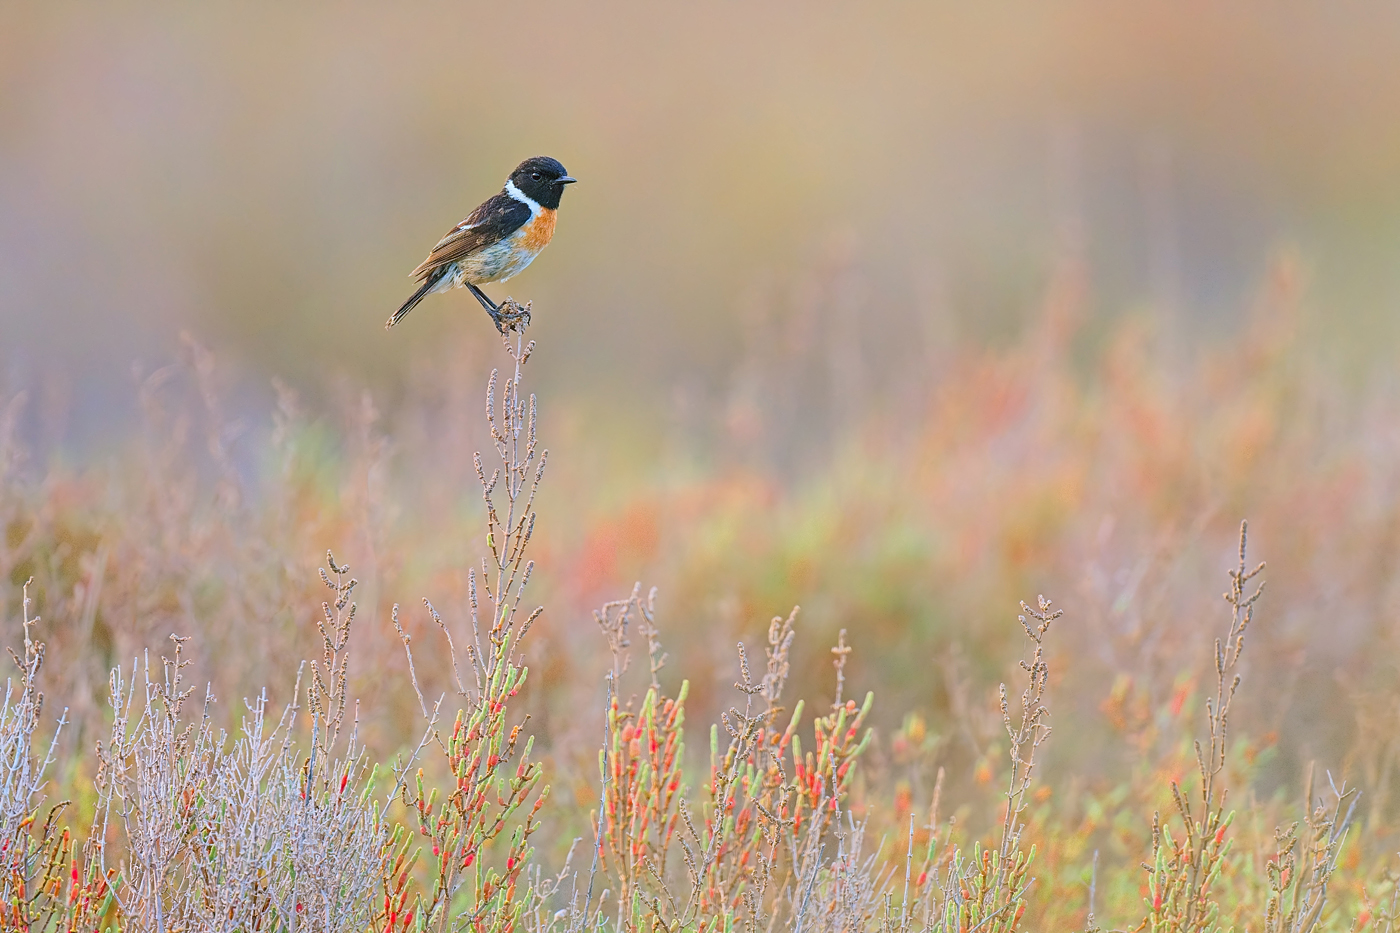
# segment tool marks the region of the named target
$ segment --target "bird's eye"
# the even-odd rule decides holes
[[[534,180],[540,180],[542,175],[538,172],[531,173]]]

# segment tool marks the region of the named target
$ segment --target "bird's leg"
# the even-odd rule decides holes
[[[504,328],[499,307],[494,303],[474,284],[467,283],[467,287],[482,305],[497,327],[499,333],[505,334]]]

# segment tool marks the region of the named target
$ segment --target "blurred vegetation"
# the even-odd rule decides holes
[[[893,404],[858,402],[851,387],[816,404],[792,384],[825,367],[821,382],[839,386],[849,360],[781,343],[801,322],[780,316],[749,351],[757,355],[714,430],[718,457],[698,457],[670,438],[614,448],[584,403],[540,419],[554,452],[532,535],[532,590],[549,608],[531,630],[530,679],[518,684],[536,757],[554,792],[530,829],[546,870],[587,827],[598,790],[592,766],[604,718],[608,643],[585,622],[588,610],[643,578],[661,589],[646,618],[668,654],[641,713],[670,710],[683,676],[686,719],[709,721],[733,703],[734,644],[761,645],[763,616],[800,601],[796,640],[783,642],[785,695],[820,710],[833,685],[825,646],[846,639],[842,676],[858,697],[871,688],[879,699],[859,716],[874,732],[842,794],[874,839],[902,835],[936,792],[952,822],[942,852],[1014,837],[997,862],[956,864],[968,888],[1031,925],[1087,924],[1086,870],[1097,880],[1097,917],[1130,918],[1141,904],[1139,865],[1153,850],[1152,811],[1172,812],[1171,781],[1188,787],[1221,615],[1219,566],[1232,566],[1238,515],[1251,515],[1254,549],[1268,557],[1270,586],[1240,666],[1246,684],[1229,714],[1228,806],[1211,797],[1213,846],[1192,856],[1159,844],[1152,888],[1211,898],[1218,908],[1153,908],[1160,929],[1208,929],[1215,918],[1248,925],[1301,874],[1268,878],[1274,830],[1307,813],[1312,878],[1329,891],[1328,929],[1383,908],[1398,807],[1391,790],[1399,647],[1394,642],[1397,408],[1386,381],[1355,391],[1304,342],[1309,313],[1297,258],[1282,254],[1262,284],[1242,333],[1181,359],[1144,318],[1124,320],[1099,346],[1079,350],[1083,268],[1070,258],[1058,269],[1026,335],[1003,350],[957,349],[921,371]],[[487,545],[473,452],[492,446],[480,416],[480,358],[470,346],[443,347],[388,421],[369,392],[339,388],[340,407],[315,416],[284,385],[267,429],[243,431],[222,412],[223,372],[210,352],[188,339],[179,360],[142,378],[142,431],[104,466],[36,468],[14,433],[27,400],[17,395],[5,406],[2,568],[9,644],[22,644],[20,590],[29,577],[51,659],[36,684],[68,707],[51,790],[89,801],[93,766],[81,752],[107,730],[107,670],[181,633],[185,684],[212,683],[211,723],[235,725],[240,696],[290,702],[299,659],[319,655],[316,541],[330,541],[356,568],[359,612],[343,695],[356,698],[356,754],[387,763],[412,751],[420,711],[389,610],[421,593],[459,620],[473,603],[470,573]],[[1069,615],[1044,646],[1044,688],[1055,734],[1040,752],[1021,822],[1006,823],[994,800],[1008,761],[995,685],[1012,679],[1022,637],[1008,620],[1016,593],[1054,590]],[[809,404],[827,445],[804,462],[784,462],[783,433]],[[418,650],[415,672],[428,698],[451,683],[450,652]],[[405,609],[398,622],[413,641],[435,637],[433,616]],[[1342,796],[1335,814],[1292,803],[1325,798],[1324,774]],[[253,471],[240,470],[233,451],[256,441]],[[615,681],[624,707],[646,686]],[[1190,866],[1208,856],[1209,893]],[[1239,844],[1219,849],[1231,825]]]
[[[744,744],[781,733],[798,698],[810,712],[800,735],[841,751],[819,773],[862,832],[787,829],[792,871],[843,922],[907,929],[914,919],[898,890],[908,864],[928,918],[985,929],[1210,929],[1390,929],[1397,820],[1400,406],[1395,381],[1400,131],[1395,10],[1084,4],[1032,7],[737,5],[706,9],[611,2],[572,7],[257,6],[104,10],[60,3],[0,9],[0,634],[29,674],[0,723],[6,748],[37,751],[67,707],[48,782],[4,788],[0,834],[83,874],[49,892],[73,923],[99,923],[116,877],[92,870],[78,843],[112,792],[97,767],[141,757],[89,754],[112,736],[109,671],[181,645],[182,678],[123,710],[178,735],[180,686],[209,684],[216,701],[196,731],[208,765],[245,753],[216,733],[239,726],[245,696],[270,719],[290,701],[303,657],[349,664],[322,695],[357,699],[353,744],[323,750],[315,781],[357,826],[354,860],[400,852],[486,811],[431,797],[477,749],[454,734],[415,791],[377,809],[333,789],[338,775],[368,789],[419,746],[424,702],[453,683],[448,652],[418,648],[415,694],[402,648],[441,635],[421,596],[455,625],[470,616],[473,570],[489,550],[474,452],[492,449],[480,399],[491,370],[512,365],[470,297],[440,296],[389,336],[379,326],[429,245],[529,153],[555,154],[583,181],[567,195],[555,244],[508,292],[533,300],[540,433],[553,451],[531,542],[533,598],[547,607],[492,697],[491,742],[529,713],[519,792],[553,791],[471,883],[436,852],[438,876],[486,904],[520,881],[519,922],[563,903],[547,878],[608,803],[678,827],[678,800],[732,792],[751,821],[791,790],[813,814],[829,804],[799,750]],[[1220,599],[1244,517],[1269,581],[1241,659],[1224,766],[1204,801],[1193,742],[1221,717],[1212,645],[1229,630]],[[649,907],[651,919],[709,922],[765,883],[763,898],[807,897],[763,865],[761,846],[721,826],[693,908]],[[1038,748],[1032,784],[1018,783],[997,688],[1031,676],[1028,710],[1043,702],[1055,733]],[[355,569],[358,612],[351,644],[325,655],[320,564],[327,547]],[[439,905],[422,862],[378,864],[377,930],[401,926],[414,896]],[[277,793],[247,826],[275,825],[297,801],[305,734],[326,710],[289,719]],[[637,839],[611,824],[603,858],[611,889],[661,896]],[[632,593],[602,614],[669,658],[654,672],[587,621],[594,608]],[[735,718],[736,644],[744,643],[764,710]],[[1015,606],[1044,592],[1066,613],[1051,633],[1015,624]],[[639,790],[620,763],[685,781],[691,798]],[[724,712],[737,724],[732,757],[704,729]],[[617,783],[598,787],[598,749],[605,735]],[[834,643],[848,699],[832,706]],[[766,632],[783,676],[759,670]],[[62,796],[73,804],[47,829],[40,818]]]

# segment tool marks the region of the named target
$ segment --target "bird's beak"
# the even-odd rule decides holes
[[[578,180],[570,176],[565,175],[557,179],[557,184],[565,185],[575,183]]]

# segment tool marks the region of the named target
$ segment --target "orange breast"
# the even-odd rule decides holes
[[[555,230],[557,211],[553,209],[544,209],[524,227],[523,245],[533,252],[537,252],[549,243]]]

